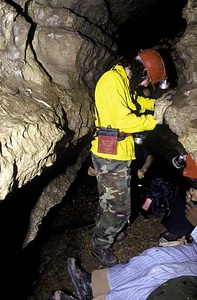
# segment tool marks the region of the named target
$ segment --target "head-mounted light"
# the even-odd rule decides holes
[[[167,80],[167,78],[166,78],[162,80],[161,80],[159,84],[160,89],[164,89],[162,90],[168,89],[170,84],[169,83]]]

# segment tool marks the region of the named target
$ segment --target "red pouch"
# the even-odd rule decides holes
[[[106,128],[100,128],[98,132],[98,151],[99,153],[110,154],[117,154],[117,146],[119,131],[118,129]]]

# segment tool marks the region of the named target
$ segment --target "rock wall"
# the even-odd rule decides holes
[[[187,20],[187,27],[184,34],[181,38],[175,45],[174,59],[176,66],[179,79],[177,90],[178,92],[174,98],[173,105],[166,111],[165,118],[166,121],[169,125],[172,131],[176,133],[180,142],[188,153],[192,154],[192,156],[197,163],[197,99],[196,101],[197,93],[197,54],[196,33],[197,9],[196,7],[197,1],[188,1],[188,5],[184,8],[183,13],[184,18]]]

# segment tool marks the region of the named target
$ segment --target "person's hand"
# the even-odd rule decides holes
[[[197,190],[192,188],[190,188],[190,190],[186,192],[186,200],[185,215],[188,220],[193,226],[197,226],[197,207],[194,202],[195,200],[197,203]]]
[[[143,168],[139,169],[138,168],[137,175],[140,180],[141,179],[143,178],[145,173],[146,173],[147,170]]]
[[[172,100],[170,100],[176,93],[176,91],[172,90],[163,94],[162,96],[155,100],[154,117],[156,120],[156,124],[163,124],[163,117],[165,112],[169,105],[170,106],[172,104]]]
[[[167,101],[164,99],[160,100],[156,100],[155,102],[154,113],[154,117],[156,120],[156,124],[162,124],[163,122],[163,117],[165,112],[168,106],[169,107],[172,103],[172,101],[171,100],[167,100]]]
[[[185,214],[185,215],[188,220],[193,226],[197,226],[197,206],[195,206],[195,204],[190,200],[186,203]]]
[[[197,202],[197,189],[191,188],[190,187],[189,191],[186,192],[186,201],[189,200],[191,200]]]

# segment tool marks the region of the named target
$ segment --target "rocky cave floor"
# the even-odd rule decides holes
[[[52,290],[58,290],[62,289],[74,293],[74,288],[68,275],[67,270],[67,257],[75,257],[80,259],[83,268],[89,272],[95,269],[99,269],[104,268],[95,257],[91,256],[91,237],[93,232],[94,222],[94,217],[96,213],[98,197],[96,183],[96,179],[87,175],[87,172],[82,172],[79,176],[70,192],[58,207],[53,212],[43,231],[45,236],[45,241],[42,246],[39,255],[39,265],[34,278],[31,283],[28,300],[45,300],[50,299]],[[161,219],[156,217],[152,214],[148,214],[148,218],[139,213],[126,229],[127,236],[124,241],[115,243],[112,250],[119,259],[120,262],[125,262],[131,257],[137,255],[147,248],[158,245],[159,234],[165,229],[161,223]]]

